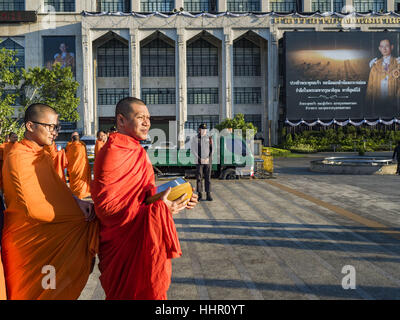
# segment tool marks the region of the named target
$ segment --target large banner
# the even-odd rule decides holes
[[[400,82],[399,33],[389,32],[285,32],[286,65],[286,116],[288,120],[303,120],[362,119],[391,119],[400,115]]]

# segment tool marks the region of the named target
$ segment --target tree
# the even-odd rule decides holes
[[[79,84],[74,78],[70,68],[62,68],[60,64],[55,64],[51,70],[44,67],[38,67],[11,71],[10,68],[16,65],[18,60],[15,56],[16,52],[11,50],[0,49],[0,116],[0,142],[4,141],[5,136],[11,132],[15,132],[21,138],[25,129],[21,124],[23,113],[30,104],[39,102],[47,104],[54,108],[60,116],[60,120],[75,122],[79,120],[79,114],[77,110],[80,100],[76,95]],[[15,102],[18,97],[20,106],[16,117],[15,106]]]
[[[22,69],[22,75],[21,94],[23,94],[24,98],[22,103],[26,109],[30,104],[40,102],[45,103],[54,108],[59,115],[61,120],[74,122],[79,120],[79,114],[77,110],[80,100],[76,95],[77,90],[79,83],[74,80],[72,72],[70,68],[62,68],[60,64],[57,64],[53,66],[52,70],[42,67],[29,68],[28,71]]]
[[[15,58],[16,52],[3,48],[0,51],[0,98],[0,142],[4,141],[6,135],[13,131],[19,135],[21,130],[18,121],[14,116],[15,110],[13,106],[18,95],[18,94],[11,90],[20,82],[20,73],[17,69],[14,73],[11,69],[19,60]]]
[[[247,130],[254,130],[249,138],[253,138],[257,131],[257,127],[256,127],[250,122],[246,122],[244,119],[244,115],[240,113],[239,113],[232,119],[228,118],[223,121],[219,124],[215,126],[220,132],[224,129],[231,129],[233,130],[238,129],[242,130],[242,135],[245,139]]]

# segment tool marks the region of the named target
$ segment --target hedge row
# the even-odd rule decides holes
[[[280,147],[296,152],[300,152],[337,151],[341,152],[346,151],[386,151],[393,150],[400,138],[400,131],[380,129],[365,127],[345,126],[347,127],[340,127],[336,130],[332,129],[318,130],[306,130],[299,132],[292,133],[288,132],[287,128],[283,128]]]

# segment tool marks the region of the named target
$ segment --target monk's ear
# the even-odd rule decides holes
[[[116,121],[117,126],[124,127],[124,116],[121,114],[117,114]]]
[[[34,128],[33,127],[34,125],[35,124],[30,121],[29,121],[25,123],[25,127],[27,131],[32,132],[34,132]]]

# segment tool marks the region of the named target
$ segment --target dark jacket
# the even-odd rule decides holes
[[[397,156],[397,160],[400,161],[400,147],[398,144],[394,150],[394,152],[392,157],[394,160],[395,156]]]

